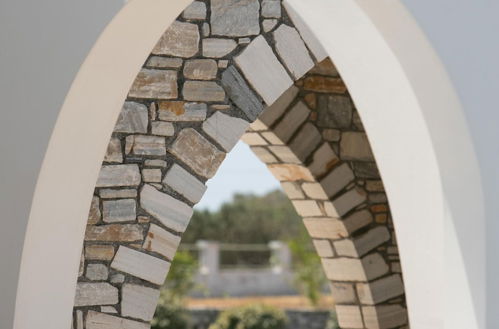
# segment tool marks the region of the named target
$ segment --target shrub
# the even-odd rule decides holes
[[[222,312],[214,323],[208,329],[284,329],[286,322],[286,316],[283,311],[272,307],[261,305],[249,305],[251,306],[238,307]]]
[[[189,317],[187,311],[182,307],[173,303],[160,303],[156,309],[155,315],[151,323],[151,329],[187,329],[189,324]]]

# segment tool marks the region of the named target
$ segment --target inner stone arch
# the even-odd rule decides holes
[[[96,186],[89,215],[75,299],[73,327],[77,329],[148,328],[156,307],[159,291],[192,213],[192,208],[206,191],[205,182],[214,176],[226,153],[242,138],[278,179],[309,231],[331,285],[341,328],[407,328],[407,315],[401,271],[393,226],[386,196],[366,134],[348,91],[331,61],[313,35],[285,3],[275,0],[209,0],[193,2],[166,31],[137,76],[115,126]]]

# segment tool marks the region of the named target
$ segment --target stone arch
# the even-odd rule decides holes
[[[212,177],[228,152],[242,136],[280,181],[305,223],[320,256],[337,302],[337,310],[342,328],[404,328],[407,324],[404,293],[394,233],[386,197],[367,138],[346,87],[317,42],[303,24],[276,0],[234,2],[228,0],[194,1],[166,32],[144,65],[130,91],[115,128],[96,186],[89,217],[76,295],[73,325],[77,328],[146,328],[153,314],[159,292],[178,244],[192,213],[192,207],[204,193],[206,180]],[[231,23],[230,17],[238,17],[237,24]]]

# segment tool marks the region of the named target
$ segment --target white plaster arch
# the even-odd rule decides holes
[[[483,238],[482,223],[481,197],[477,167],[457,100],[442,68],[422,34],[399,3],[376,7],[367,1],[336,1],[310,0],[306,2],[288,0],[310,25],[336,63],[350,90],[366,126],[387,190],[395,220],[404,270],[410,319],[413,328],[483,328],[484,286],[477,281],[478,286],[469,287],[466,270],[475,270],[467,275],[476,279],[484,276],[483,248],[471,249],[476,262],[471,264],[469,256],[462,259],[458,248],[469,248],[453,232],[452,224],[462,230],[463,220],[472,214],[478,220],[469,231],[476,238]],[[68,328],[88,206],[105,148],[126,94],[141,65],[161,34],[190,1],[136,0],[130,2],[106,29],[82,67],[65,102],[53,133],[36,188],[23,254],[16,307],[15,329],[35,327]],[[461,316],[446,313],[443,307],[450,302],[467,301],[471,290],[478,293],[473,305],[453,305],[461,310]],[[419,59],[404,48],[404,40],[389,33],[394,26],[412,41]],[[444,288],[445,271],[450,270],[462,275]],[[434,89],[425,88],[419,75],[424,69]],[[442,120],[453,121],[452,130],[442,130]],[[52,295],[57,287],[58,296],[48,306],[46,298]],[[390,115],[390,121],[379,117],[379,108]],[[457,146],[459,150],[446,155],[444,149]],[[129,55],[118,59],[113,56],[117,52],[125,52]],[[432,111],[428,104],[437,104],[441,112]],[[86,130],[93,126],[92,134],[78,133]],[[384,96],[392,90],[398,90],[396,95]],[[379,80],[379,71],[383,71],[384,81]],[[35,270],[38,275],[35,280],[31,275]],[[445,264],[444,259],[457,260]],[[465,178],[456,183],[455,177]],[[459,161],[455,161],[457,155],[463,156]],[[131,52],[130,43],[136,45]]]

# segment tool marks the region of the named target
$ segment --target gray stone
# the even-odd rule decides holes
[[[222,146],[225,151],[229,152],[236,144],[249,126],[249,122],[242,119],[230,116],[220,112],[215,112],[209,119],[204,122],[202,127],[204,132],[211,137]]]
[[[274,103],[293,83],[293,82],[284,68],[280,63],[274,54],[272,49],[263,36],[258,36],[246,48],[241,55],[235,57],[235,61],[240,68],[246,78],[268,105]]]
[[[76,289],[76,293],[74,306],[77,307],[81,306],[102,305],[113,305],[118,303],[118,289],[114,287],[108,283],[92,283],[78,282]]]
[[[104,158],[104,162],[111,162],[120,163],[123,161],[123,157],[120,140],[117,138],[112,138],[109,144]]]
[[[251,132],[250,133],[246,132],[241,138],[242,141],[247,144],[251,146],[257,146],[268,145],[268,143],[259,133],[255,133]]]
[[[349,128],[352,123],[353,106],[349,97],[338,95],[322,95],[318,97],[318,117],[317,122],[318,126],[328,128]]]
[[[165,32],[152,52],[153,54],[162,55],[168,55],[178,57],[188,58],[192,57],[198,53],[200,37],[198,25],[194,24],[175,21]]]
[[[263,29],[265,33],[269,32],[275,28],[279,21],[276,19],[265,19],[262,24]]]
[[[204,57],[215,58],[220,58],[225,56],[232,52],[237,46],[237,44],[234,40],[230,39],[212,38],[207,38],[202,40],[203,54]]]
[[[126,145],[125,150],[126,154],[141,155],[162,156],[166,155],[166,146],[165,139],[162,137],[153,136],[145,135],[132,135],[126,137]]]
[[[372,305],[381,303],[390,299],[404,294],[404,288],[402,280],[400,275],[396,274],[368,283],[358,283],[356,286],[360,302],[365,305]]]
[[[161,192],[149,185],[144,185],[140,194],[140,203],[142,208],[148,213],[157,219],[164,225],[169,228],[178,232],[184,232],[191,217],[193,212],[192,208],[186,204],[168,195]]]
[[[256,156],[264,163],[274,163],[278,162],[277,158],[265,148],[261,147],[251,147],[251,149]]]
[[[99,197],[95,196],[93,196],[90,208],[87,225],[88,224],[95,224],[99,222],[101,218],[100,205],[100,201]]]
[[[132,284],[124,284],[122,290],[121,315],[147,321],[151,321],[154,314],[160,293],[160,290]]]
[[[93,311],[89,311],[86,318],[86,329],[142,329],[149,329],[150,325],[144,323],[122,318],[115,316],[110,315],[103,313]]]
[[[168,150],[170,152],[182,161],[193,170],[197,174],[206,178],[210,178],[214,176],[218,168],[224,159],[225,157],[225,153],[219,150],[196,131],[191,128],[186,128],[181,131],[175,141]]]
[[[159,183],[160,181],[161,183],[162,173],[160,169],[143,169],[142,172],[143,181],[146,182]]]
[[[116,124],[114,130],[115,132],[132,133],[147,133],[148,119],[148,111],[146,106],[142,104],[134,102],[125,102],[123,107],[120,113]]]
[[[328,200],[328,197],[323,188],[319,183],[305,183],[301,186],[303,190],[309,198],[316,200]]]
[[[88,226],[85,233],[85,241],[113,242],[134,242],[143,240],[143,230],[141,226],[136,224],[109,224],[111,225]]]
[[[202,80],[210,80],[215,79],[218,71],[218,66],[216,61],[211,59],[199,59],[193,60],[186,61],[183,72],[185,79]]]
[[[146,64],[147,67],[160,68],[179,68],[183,65],[183,60],[179,58],[174,58],[155,56],[151,56],[148,60]]]
[[[120,246],[112,263],[111,264],[111,268],[115,269],[158,285],[162,285],[170,267],[170,263],[168,262],[152,256],[135,250],[124,246]]]
[[[362,256],[386,242],[390,240],[391,238],[390,232],[388,230],[385,226],[381,226],[373,228],[366,233],[359,237],[353,240],[357,254],[357,256]]]
[[[234,36],[236,37],[241,36],[258,35],[260,32],[259,17],[260,19],[260,5],[258,0],[211,0],[211,26],[213,35]]]
[[[322,136],[318,130],[314,125],[310,123],[306,123],[299,131],[292,141],[289,146],[294,153],[300,160],[304,162],[317,147],[322,140]]]
[[[249,38],[241,38],[238,40],[238,44],[243,45],[249,44],[251,41],[251,39]]]
[[[166,102],[159,102],[158,116],[160,120],[168,121],[172,122],[183,121],[187,122],[198,121],[203,121],[206,119],[207,109],[207,105],[203,103],[186,103],[178,101],[170,101]]]
[[[133,189],[100,189],[99,192],[100,197],[104,199],[108,199],[121,198],[121,199],[126,198],[135,198],[137,195],[137,190]]]
[[[374,157],[370,147],[369,142],[365,133],[359,132],[345,132],[342,134],[342,138],[340,142],[340,156],[343,160],[364,161],[374,161]]]
[[[122,165],[102,165],[97,182],[95,187],[104,187],[127,186],[138,186],[141,181],[141,177],[140,173],[139,168],[136,164],[126,164]]]
[[[206,18],[207,10],[206,5],[204,2],[200,1],[195,1],[185,9],[182,14],[183,18],[187,20],[203,20]]]
[[[266,108],[265,109],[255,123],[257,123],[261,126],[261,130],[265,130],[270,128],[284,113],[295,99],[300,89],[293,85],[286,91],[271,105]]]
[[[135,199],[120,199],[122,200],[103,201],[103,221],[107,223],[121,222],[126,221],[134,221],[136,218],[136,204]]]
[[[125,280],[125,275],[124,275],[120,273],[113,274],[110,280],[111,283],[115,283],[115,284],[119,283],[123,283]]]
[[[315,177],[319,177],[323,175],[329,171],[333,166],[339,162],[339,158],[328,143],[325,143],[320,146],[318,150],[314,152],[312,159],[312,163],[308,167],[309,169]]]
[[[76,325],[75,329],[84,329],[83,314],[83,312],[78,310],[77,312],[76,310]]]
[[[209,24],[205,22],[204,24],[203,22],[202,29],[202,33],[203,37],[208,37],[210,34],[211,33],[211,29]]]
[[[309,54],[308,50],[297,31],[292,27],[282,24],[273,34],[276,44],[276,48],[277,52],[295,79],[299,79],[311,69],[315,65]]]
[[[180,166],[175,163],[165,176],[163,183],[182,195],[187,198],[190,202],[196,203],[200,201],[206,190],[206,186],[200,181]]]
[[[321,43],[300,16],[292,7],[287,1],[284,1],[283,4],[287,12],[301,36],[315,57],[318,63],[325,59],[328,55]]]
[[[263,105],[261,101],[249,87],[245,80],[234,66],[230,66],[222,75],[222,83],[230,98],[246,115],[250,121],[254,121],[263,110]]]
[[[324,189],[328,197],[333,197],[355,179],[353,172],[347,163],[345,163],[340,166],[332,171],[323,179],[322,179],[320,183]]]
[[[261,13],[262,11],[262,16],[266,18],[280,18],[281,16],[281,1],[279,0],[264,0],[262,3],[262,8]]]
[[[163,229],[156,225],[151,224],[145,240],[143,246],[144,249],[150,251],[158,253],[166,257],[171,260],[173,259],[178,247],[180,243],[180,236],[175,235]]]
[[[137,76],[129,92],[129,97],[137,98],[156,99],[174,99],[178,97],[177,76],[177,71],[148,69],[142,69]]]
[[[221,68],[227,68],[229,64],[229,61],[227,60],[219,60],[218,63],[218,67]]]
[[[310,113],[310,111],[306,105],[301,100],[292,108],[276,126],[273,132],[283,143],[287,143],[300,126],[303,124],[308,117]]]
[[[333,296],[335,303],[339,304],[343,303],[348,304],[352,304],[356,302],[356,297],[354,287],[352,284],[336,282],[331,282],[330,287],[331,291],[331,295]]]
[[[365,323],[367,328],[375,328],[384,329],[400,327],[408,322],[407,314],[407,310],[399,305],[380,305],[378,306],[366,306],[362,307],[362,311]]]
[[[190,101],[201,101],[208,102],[212,101],[216,102],[220,102],[225,100],[225,92],[223,88],[213,81],[186,81],[183,86],[182,93],[185,100]]]
[[[115,307],[111,306],[101,306],[100,309],[101,312],[105,313],[109,313],[116,314],[118,313]]]
[[[163,160],[153,159],[151,160],[145,160],[144,162],[144,166],[149,167],[153,167],[166,168],[167,166],[167,162]]]
[[[335,217],[340,217],[344,215],[354,208],[362,203],[366,200],[366,194],[364,190],[353,188],[355,189],[350,190],[341,195],[332,202],[335,210]]]
[[[102,264],[96,264],[95,263],[87,265],[86,272],[85,276],[90,280],[95,281],[103,280],[107,280],[108,276],[108,269],[106,265]]]
[[[169,137],[174,135],[175,131],[174,125],[173,124],[169,122],[165,122],[153,121],[151,124],[151,132],[153,135],[164,136]]]

